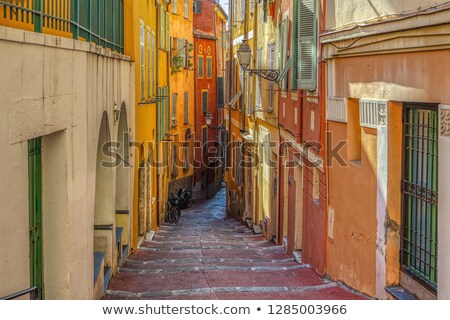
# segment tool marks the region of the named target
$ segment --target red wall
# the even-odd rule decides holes
[[[304,218],[303,225],[303,243],[302,258],[305,263],[309,263],[319,274],[323,274],[325,271],[326,253],[326,221],[326,183],[325,185],[326,178],[324,173],[320,172],[320,199],[318,205],[313,199],[313,168],[307,159],[303,159],[305,165],[303,166],[304,180],[304,185],[303,214]]]
[[[217,5],[218,4],[210,0],[202,0],[202,14],[194,14],[194,19],[193,24],[194,30],[198,30],[211,35],[215,35],[215,26],[214,24],[215,10],[214,10]]]
[[[195,37],[195,48],[194,55],[196,78],[195,109],[196,114],[195,119],[195,132],[196,142],[197,140],[200,144],[202,140],[202,127],[206,126],[205,115],[202,111],[202,90],[208,90],[208,111],[212,116],[213,120],[212,121],[211,127],[216,127],[219,125],[218,120],[217,96],[216,83],[217,81],[215,40],[211,39],[206,39]],[[203,57],[203,67],[204,73],[203,78],[198,78],[198,56],[200,53]],[[197,161],[203,160],[204,163],[208,163],[207,155],[202,155],[202,148],[196,148],[195,155]],[[217,141],[218,130],[210,128],[208,128],[208,141]],[[207,77],[207,58],[209,55],[212,59],[212,78]],[[201,180],[202,173],[205,169],[202,164],[202,169],[196,169],[194,175],[194,183]],[[214,175],[207,175],[210,179],[214,180]]]

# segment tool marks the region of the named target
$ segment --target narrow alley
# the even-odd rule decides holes
[[[361,299],[365,298],[335,283],[319,278],[308,265],[296,262],[286,254],[281,246],[276,246],[259,235],[255,234],[236,220],[225,218],[225,189],[222,189],[214,198],[196,203],[189,209],[183,210],[179,223],[175,225],[164,225],[157,231],[152,240],[147,240],[126,262],[111,281],[105,299],[259,299]]]

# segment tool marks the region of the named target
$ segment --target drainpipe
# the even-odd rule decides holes
[[[197,47],[198,37],[194,35],[194,45],[193,43],[194,49],[193,53],[194,67],[194,135],[195,139],[193,144],[193,164],[195,168],[196,156],[196,141],[200,135],[196,133],[198,128],[197,121],[197,83],[198,79],[197,70],[198,65],[197,64],[198,59],[197,54]],[[195,189],[196,179],[196,172],[198,172],[199,171],[194,169],[194,172],[192,182],[192,190],[193,198],[195,199],[196,194],[194,193]]]
[[[157,215],[156,220],[157,228],[160,224],[160,215],[161,217],[160,206],[161,201],[160,199],[161,195],[160,188],[160,181],[161,183],[159,164],[160,166],[160,152],[159,148],[161,147],[161,142],[157,142],[156,146],[156,165],[157,163],[156,172],[156,213]],[[155,31],[156,42],[155,44],[156,46],[155,51],[156,55],[155,60],[155,71],[156,75],[155,77],[156,93],[158,93],[159,85],[159,55],[159,44],[161,41],[160,37],[160,33],[157,28]],[[160,27],[160,15],[156,10],[156,25]],[[156,120],[156,136],[157,134],[156,142],[158,139],[158,128],[161,124]],[[156,100],[159,101],[158,95]],[[158,108],[158,102],[157,102],[157,110]]]
[[[233,48],[233,27],[234,9],[233,0],[229,0],[230,14],[228,35],[229,39],[229,68],[228,99],[232,99],[234,78]],[[227,171],[231,166],[232,159],[231,156],[231,151],[228,149],[230,145],[231,136],[231,132],[232,116],[231,106],[228,106],[228,132],[227,143],[228,143],[227,147],[228,156]]]
[[[248,93],[247,91],[246,93],[247,85],[247,79],[245,71],[243,71],[243,83],[242,94],[243,104],[241,112],[242,112],[242,116],[241,131],[244,132],[246,131],[246,116],[247,101],[246,97]],[[249,16],[248,18],[249,12],[249,1],[245,1],[244,14],[244,34],[243,41],[246,42],[248,41],[248,30]]]

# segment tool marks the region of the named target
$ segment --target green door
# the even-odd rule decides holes
[[[31,287],[36,286],[39,290],[39,296],[43,298],[43,281],[42,266],[43,262],[42,255],[42,182],[41,149],[41,137],[28,141],[28,159],[29,193],[29,206],[30,254],[30,282]]]
[[[403,195],[402,261],[403,269],[418,280],[436,290],[437,282],[437,245],[438,193],[438,114],[437,107],[406,105],[404,112],[404,148]]]

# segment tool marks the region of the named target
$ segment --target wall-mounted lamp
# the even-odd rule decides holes
[[[279,75],[278,70],[272,69],[248,69],[251,59],[252,51],[246,40],[243,40],[237,51],[237,57],[241,66],[243,70],[247,72],[251,75],[255,74],[267,80],[272,81],[277,81]]]
[[[205,121],[208,128],[215,130],[223,130],[226,128],[223,126],[211,126],[212,122],[212,116],[208,111],[205,115]]]
[[[115,102],[114,105],[114,122],[116,123],[118,122],[120,118],[121,109]]]

